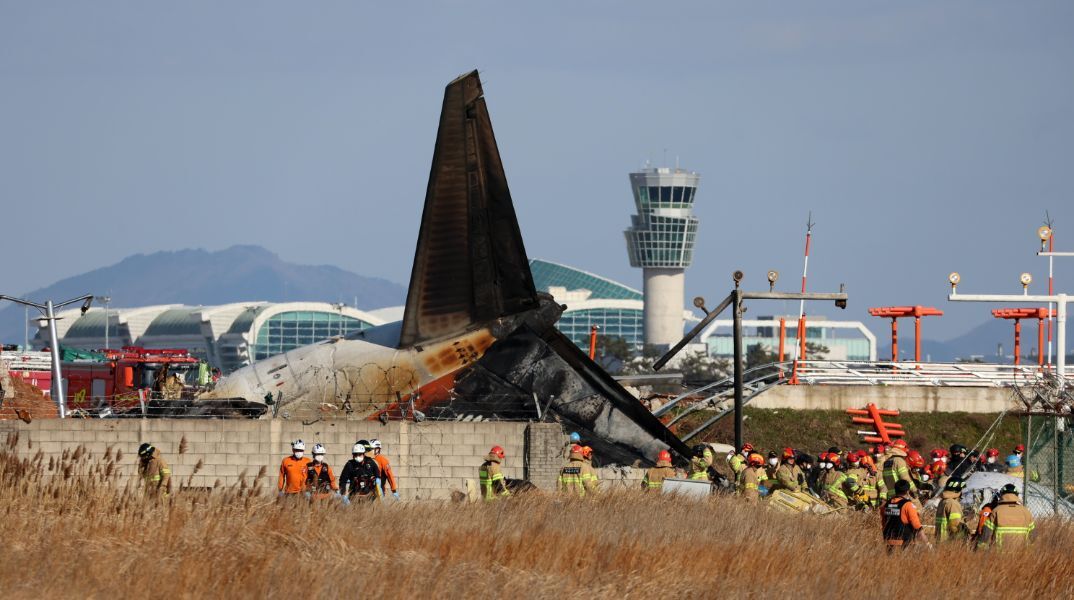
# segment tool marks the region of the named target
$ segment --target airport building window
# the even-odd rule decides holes
[[[278,314],[269,318],[258,330],[253,355],[255,360],[261,360],[303,346],[371,327],[370,323],[336,313],[312,311],[291,311]]]

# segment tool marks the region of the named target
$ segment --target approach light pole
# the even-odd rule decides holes
[[[89,309],[94,299],[94,295],[87,295],[54,304],[51,299],[42,304],[0,294],[0,301],[7,300],[29,307],[37,308],[48,323],[50,339],[50,349],[52,364],[52,380],[50,388],[50,393],[57,406],[60,419],[66,417],[66,400],[64,394],[58,336],[57,334],[55,310],[71,304],[82,302],[81,312],[83,316]]]
[[[809,293],[775,292],[774,287],[779,275],[777,271],[768,271],[770,290],[766,292],[748,292],[740,289],[740,284],[745,275],[742,271],[736,270],[732,276],[735,288],[714,310],[709,311],[704,308],[704,299],[700,297],[694,299],[694,305],[707,314],[689,333],[655,363],[652,369],[659,370],[710,324],[727,307],[733,305],[734,360],[733,364],[734,382],[734,413],[735,419],[734,430],[736,451],[740,451],[743,444],[743,350],[742,315],[745,311],[742,300],[769,300],[834,301],[836,306],[842,309],[846,308],[848,297],[841,284],[839,293]]]
[[[1027,273],[1023,273],[1020,278],[1023,289],[1023,295],[1011,294],[957,294],[957,286],[960,281],[960,276],[956,271],[949,275],[948,280],[951,286],[951,292],[948,296],[948,301],[1017,303],[1044,304],[1056,303],[1057,340],[1056,372],[1060,391],[1064,388],[1066,373],[1066,330],[1067,304],[1071,301],[1071,297],[1063,293],[1051,295],[1028,295],[1028,287],[1033,278]]]
[[[1054,230],[1051,225],[1051,221],[1049,216],[1048,224],[1039,228],[1037,233],[1041,241],[1041,249],[1037,254],[1038,256],[1047,257],[1049,262],[1048,295],[1054,295],[1054,287],[1053,267],[1054,257],[1069,257],[1074,256],[1074,252],[1054,252]],[[1048,303],[1048,364],[1051,364],[1052,358],[1051,317],[1052,305]]]

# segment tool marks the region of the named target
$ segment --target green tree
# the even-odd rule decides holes
[[[609,373],[618,373],[622,371],[624,366],[632,361],[635,357],[635,348],[623,338],[618,336],[597,336],[596,362]]]

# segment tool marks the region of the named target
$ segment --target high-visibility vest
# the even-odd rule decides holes
[[[846,480],[846,476],[845,473],[840,472],[834,481],[826,486],[826,491],[831,495],[839,497],[846,501],[847,499],[846,495],[843,489],[843,486]]]
[[[945,541],[949,539],[954,539],[949,532],[949,525],[955,521],[961,521],[962,517],[961,510],[961,506],[957,501],[948,503],[946,497],[937,509],[935,519],[935,526],[936,536],[939,541]]]
[[[1030,516],[1028,524],[1016,524],[1008,518],[1004,506],[1013,507],[1021,505],[1006,503],[1001,503],[993,510],[984,528],[991,530],[993,546],[1002,547],[1005,539],[1009,540],[1014,539],[1026,545],[1030,543],[1030,534],[1035,529],[1035,524]],[[1024,523],[1023,519],[1016,519],[1016,522]]]
[[[494,482],[506,482],[502,472],[495,472],[490,475],[488,461],[479,468],[479,481],[481,488],[483,498],[487,501],[491,501],[496,499],[500,496],[505,496],[510,495],[504,484],[503,491],[498,495],[494,493]]]

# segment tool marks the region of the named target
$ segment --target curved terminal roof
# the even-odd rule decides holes
[[[569,290],[587,290],[591,292],[589,299],[626,300],[643,300],[642,292],[601,276],[565,265],[541,259],[531,259],[530,266],[536,288],[541,291],[550,292],[550,288],[555,287],[565,288]]]

